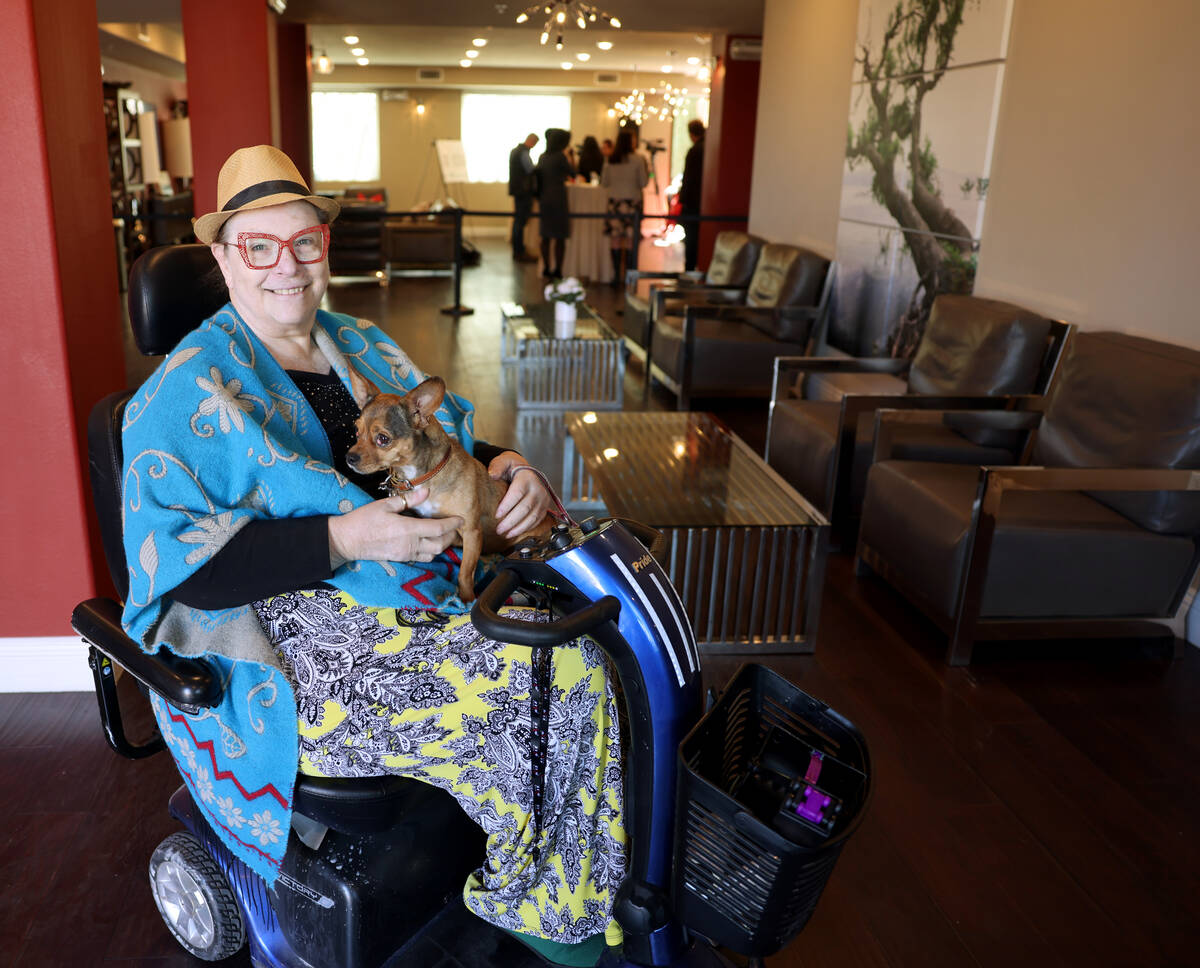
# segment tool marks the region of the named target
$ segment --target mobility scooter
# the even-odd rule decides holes
[[[705,713],[698,649],[682,605],[654,556],[657,531],[636,523],[594,518],[560,525],[544,540],[524,544],[503,561],[471,612],[476,626],[491,638],[545,650],[588,633],[602,645],[619,680],[627,726],[626,809],[631,864],[614,911],[624,935],[623,948],[606,952],[604,964],[638,966],[728,965],[717,946],[757,959],[782,949],[807,923],[843,845],[858,825],[871,791],[867,745],[852,723],[761,666],[745,665]],[[185,829],[166,838],[150,860],[151,889],[165,923],[183,947],[202,960],[220,960],[249,943],[251,963],[262,968],[378,968],[419,963],[410,954],[425,925],[444,908],[482,857],[483,836],[445,792],[407,778],[328,779],[299,775],[295,784],[293,824],[281,874],[271,888],[225,848],[182,785],[170,798],[169,809]],[[187,713],[219,703],[221,684],[202,660],[145,651],[122,632],[118,602],[94,598],[75,607],[72,623],[88,644],[104,730],[115,752],[134,759],[164,750],[162,737],[137,746],[125,737],[115,684],[115,665],[126,669],[147,693]],[[160,355],[224,303],[224,296],[199,282],[213,264],[207,246],[152,249],[133,266],[129,317],[141,351]],[[113,394],[95,406],[88,428],[92,483],[108,565],[121,596],[129,589],[121,537],[121,418],[128,392]],[[514,622],[498,610],[518,590],[551,613],[545,623]]]

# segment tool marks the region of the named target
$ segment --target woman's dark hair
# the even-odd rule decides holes
[[[625,161],[627,157],[633,153],[633,132],[626,130],[622,130],[618,134],[616,145],[609,159],[610,164],[619,164]]]
[[[593,172],[600,172],[604,162],[604,157],[597,139],[593,136],[587,136],[584,140],[578,158],[578,169],[580,174],[586,177]]]
[[[546,152],[551,152],[560,151],[566,148],[570,142],[570,131],[558,128],[549,128],[545,130]]]

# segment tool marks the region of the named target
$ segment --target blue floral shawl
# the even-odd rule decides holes
[[[291,690],[251,606],[204,612],[171,600],[171,590],[202,566],[245,524],[255,519],[340,514],[376,499],[334,469],[329,441],[309,402],[231,306],[227,305],[181,341],[130,400],[124,413],[123,525],[130,584],[122,621],[128,634],[150,651],[164,644],[180,655],[203,655],[225,682],[222,705],[189,715],[156,698],[153,705],[162,732],[198,807],[234,854],[273,884],[287,844],[299,744],[295,704]],[[465,611],[455,592],[456,560],[444,555],[430,565],[389,562],[348,562],[328,581],[366,605]],[[319,310],[312,336],[348,390],[350,365],[386,392],[404,393],[425,378],[396,344],[373,323]],[[473,446],[473,409],[468,401],[448,393],[437,417],[470,453]]]

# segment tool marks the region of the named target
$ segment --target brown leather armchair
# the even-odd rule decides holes
[[[681,314],[656,313],[653,322],[646,391],[654,378],[676,394],[678,410],[688,410],[692,396],[723,397],[769,397],[773,362],[776,356],[806,352],[813,332],[828,312],[836,273],[836,264],[814,252],[794,246],[769,244],[763,246],[742,303],[727,305],[685,305]]]
[[[851,543],[870,465],[875,410],[885,407],[912,409],[1012,408],[1024,406],[1023,396],[1043,394],[1050,384],[1071,327],[1005,302],[969,296],[945,294],[937,296],[920,345],[912,360],[878,359],[782,358],[777,361],[765,453],[765,460],[832,521],[838,539]],[[912,459],[1013,463],[1025,436],[1015,431],[922,425],[908,429],[897,445],[901,454]],[[892,382],[873,392],[865,382],[860,392],[846,391],[831,399],[822,389],[810,400],[814,382],[828,376],[855,378],[885,377]]]
[[[625,339],[635,350],[644,353],[650,342],[652,319],[658,306],[659,310],[668,298],[674,307],[688,302],[713,303],[741,301],[753,275],[763,242],[762,238],[738,231],[722,231],[717,235],[707,273],[629,270],[626,274],[624,309]]]
[[[1196,470],[1200,468],[1200,352],[1122,333],[1082,333],[1074,337],[1042,413],[880,412],[874,464],[868,478],[857,554],[860,573],[873,569],[929,615],[949,636],[947,663],[968,664],[976,639],[1146,634],[1147,630],[1173,635],[1178,655],[1200,554],[1200,501]],[[997,429],[1036,427],[1029,465],[1007,467],[943,464],[891,459],[893,431],[946,421]]]

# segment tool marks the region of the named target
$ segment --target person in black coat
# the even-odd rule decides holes
[[[524,240],[524,229],[531,215],[535,190],[534,165],[530,156],[530,151],[539,141],[537,134],[531,133],[510,152],[508,194],[513,197],[514,212],[511,239],[513,259],[517,261],[534,261],[537,257],[525,251]]]
[[[688,131],[692,144],[685,157],[682,179],[678,197],[681,215],[699,215],[700,211],[702,176],[706,129],[701,121],[695,120],[688,123]],[[685,236],[685,270],[692,271],[697,267],[700,224],[691,220],[682,220]]]
[[[565,252],[565,242],[570,234],[570,219],[566,184],[575,176],[575,169],[567,153],[570,140],[570,131],[551,127],[545,131],[546,147],[536,166],[539,189],[538,195],[543,273],[546,278],[561,278],[561,270]],[[553,242],[553,264],[551,260],[551,242]]]
[[[594,173],[598,178],[604,165],[605,157],[597,140],[594,136],[587,136],[584,140],[579,154],[578,173],[585,181],[589,181]]]

